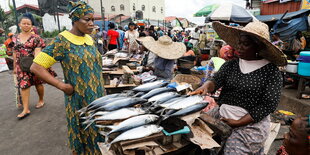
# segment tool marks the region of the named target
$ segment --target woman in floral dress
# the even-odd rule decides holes
[[[73,154],[100,154],[99,148],[96,142],[103,141],[103,139],[97,132],[98,129],[93,125],[84,131],[85,126],[80,122],[79,117],[78,110],[86,106],[96,99],[103,96],[104,94],[102,71],[102,58],[94,43],[93,39],[87,34],[91,33],[94,27],[94,12],[92,8],[82,0],[78,2],[69,2],[70,17],[72,20],[73,26],[71,30],[62,32],[34,59],[34,63],[31,67],[31,71],[32,71],[41,78],[48,83],[63,91],[65,94],[65,102],[68,131],[69,145],[73,152]],[[50,75],[46,69],[58,61],[61,63],[64,75],[65,82],[60,81]]]
[[[44,103],[43,96],[44,98],[44,91],[43,82],[36,76],[33,73],[29,72],[22,71],[21,66],[21,62],[20,60],[22,56],[33,56],[46,46],[45,45],[43,40],[40,36],[31,33],[31,29],[33,25],[33,18],[31,14],[24,14],[20,20],[19,25],[21,29],[21,33],[16,35],[13,37],[14,47],[13,46],[14,51],[13,55],[14,61],[13,66],[14,64],[14,73],[17,76],[18,86],[21,90],[22,101],[23,105],[23,111],[16,118],[20,119],[24,118],[30,114],[29,103],[30,87],[34,85],[38,93],[39,99],[38,103],[35,108],[39,108],[43,107]]]

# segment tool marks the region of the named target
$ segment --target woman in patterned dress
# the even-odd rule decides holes
[[[20,64],[20,60],[22,56],[27,56],[31,55],[33,56],[38,53],[41,49],[45,47],[43,39],[39,36],[31,33],[31,29],[33,25],[33,18],[31,14],[24,14],[20,20],[19,25],[21,29],[21,33],[13,37],[12,40],[14,44],[13,50],[14,50],[13,56],[14,60],[14,74],[17,74],[18,87],[21,88],[21,92],[23,107],[23,111],[16,118],[20,119],[24,118],[30,114],[29,103],[30,87],[34,85],[38,93],[39,99],[38,103],[35,108],[42,108],[44,104],[43,96],[44,98],[44,92],[43,81],[41,80],[31,72],[26,72],[21,70]]]
[[[68,125],[68,131],[69,145],[73,152],[73,154],[100,154],[100,151],[97,142],[104,140],[97,132],[97,128],[93,125],[86,130],[84,130],[85,126],[79,120],[78,110],[86,106],[94,100],[103,96],[104,92],[102,73],[101,56],[95,45],[93,40],[89,35],[92,31],[94,27],[94,11],[88,4],[83,1],[77,2],[69,2],[70,17],[72,20],[73,26],[70,31],[63,31],[34,59],[34,63],[31,67],[31,71],[48,83],[63,91],[65,94],[65,100],[66,114]],[[60,81],[50,75],[46,69],[58,61],[61,63],[63,70],[65,82]]]

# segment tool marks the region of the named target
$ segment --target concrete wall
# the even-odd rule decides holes
[[[55,15],[55,19],[53,15],[50,15],[46,13],[42,18],[44,30],[47,31],[51,32],[55,30],[59,30],[58,29],[57,17]],[[70,29],[72,28],[71,19],[69,19],[69,15],[67,14],[63,14],[65,15],[59,15],[60,26],[62,30],[63,27],[67,27],[65,28]]]
[[[145,11],[143,11],[143,13],[144,19],[161,20],[163,20],[165,16],[165,0],[102,0],[104,9],[105,9],[105,15],[107,19],[108,15],[112,15],[123,14],[127,16],[130,16],[137,11],[140,10],[142,11],[142,5],[145,5]],[[87,0],[87,1],[94,9],[96,14],[101,14],[101,9],[100,0]],[[123,4],[125,9],[121,11],[120,6],[122,4]],[[156,9],[156,13],[152,11],[153,5]],[[113,6],[115,7],[115,11],[112,11],[111,8]],[[135,10],[133,10],[133,6],[135,6]],[[161,7],[163,11],[161,13]]]

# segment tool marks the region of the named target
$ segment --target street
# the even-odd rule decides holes
[[[0,138],[1,142],[0,149],[1,154],[12,155],[59,155],[70,154],[71,151],[68,149],[67,133],[63,93],[50,85],[45,84],[45,106],[41,109],[35,109],[38,98],[35,87],[31,87],[30,108],[32,114],[23,120],[17,120],[16,116],[23,110],[15,107],[15,92],[12,71],[6,72],[0,73],[0,86],[1,84],[0,93],[1,91],[0,98],[1,103],[0,114],[1,122],[2,122],[0,130]],[[53,65],[53,67],[57,73],[59,78],[63,78],[61,68],[59,64]]]

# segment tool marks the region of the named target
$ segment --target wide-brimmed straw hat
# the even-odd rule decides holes
[[[145,36],[147,37],[140,37],[136,39],[136,40],[140,42],[144,45],[143,42],[147,42],[154,41],[156,40],[154,38],[150,36]]]
[[[264,23],[257,21],[253,22],[251,22],[244,27],[243,28],[239,28],[228,26],[225,25],[219,22],[213,22],[212,25],[214,29],[220,37],[221,38],[229,45],[230,45],[235,48],[237,47],[241,34],[247,34],[254,37],[259,41],[265,45],[267,49],[263,50],[259,52],[259,56],[263,57],[264,58],[278,66],[285,66],[287,63],[286,55],[277,47],[270,42],[269,30],[268,26]]]
[[[184,43],[175,42],[174,43],[170,37],[165,35],[159,38],[158,41],[142,41],[142,44],[149,50],[154,53],[158,56],[165,59],[169,59],[172,60],[177,59],[183,56],[183,55],[186,51],[186,47],[184,44]]]

